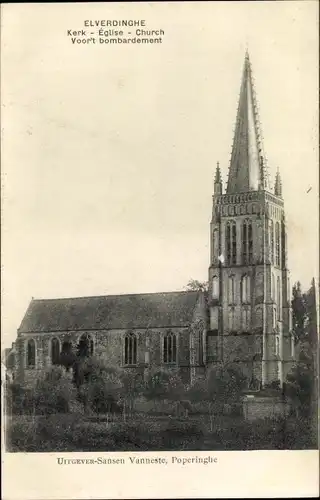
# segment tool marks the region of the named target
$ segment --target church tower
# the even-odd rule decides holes
[[[287,232],[280,174],[278,170],[273,188],[270,183],[267,163],[264,155],[250,61],[248,51],[245,56],[227,186],[224,193],[219,163],[217,167],[214,182],[213,207],[210,228],[209,307],[209,328],[206,341],[206,364],[222,359],[226,362],[238,362],[247,379],[248,388],[257,389],[278,381],[282,385],[293,361],[294,345],[291,329],[290,288],[287,261]]]

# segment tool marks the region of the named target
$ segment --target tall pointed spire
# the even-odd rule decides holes
[[[268,176],[266,169],[266,164],[263,152],[262,140],[259,128],[258,112],[253,84],[252,73],[248,50],[246,51],[240,93],[234,136],[230,165],[227,189],[227,193],[235,193],[244,192],[261,189],[269,189]]]
[[[279,169],[277,169],[277,171],[275,179],[274,194],[277,196],[282,197],[282,184]]]
[[[217,162],[215,177],[214,184],[214,193],[217,194],[222,194],[222,182],[220,169],[219,162]]]
[[[221,175],[219,162],[217,162],[215,176],[215,183],[221,182]]]

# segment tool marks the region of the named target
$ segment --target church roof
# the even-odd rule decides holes
[[[32,300],[19,328],[19,332],[55,332],[62,331],[119,329],[186,326],[191,323],[194,309],[199,297],[199,291],[186,291],[184,292],[174,292],[122,295],[115,295],[88,297]]]
[[[261,189],[269,189],[269,182],[266,161],[264,157],[258,112],[253,82],[251,66],[248,52],[246,52],[241,84],[239,100],[232,151],[228,178],[227,193],[238,193]]]

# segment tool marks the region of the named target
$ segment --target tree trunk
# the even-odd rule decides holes
[[[126,422],[126,402],[124,399],[123,410],[123,421]]]
[[[211,401],[209,404],[210,423],[210,432],[213,432],[213,407]]]

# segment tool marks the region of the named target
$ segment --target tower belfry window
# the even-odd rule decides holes
[[[249,264],[253,262],[253,245],[252,230],[252,226],[251,222],[249,223],[248,224],[248,260]]]
[[[218,259],[219,253],[219,234],[218,229],[214,229],[213,234],[213,243],[212,241],[213,247],[213,258],[214,260]]]
[[[231,263],[231,229],[229,223],[226,228],[226,249],[227,259],[227,263]]]
[[[234,223],[232,226],[232,251],[231,262],[232,264],[236,264],[237,256],[237,250],[236,231],[236,226]]]
[[[243,224],[242,231],[242,251],[243,263],[246,264],[251,264],[253,261],[253,244],[252,225],[251,221],[247,220],[245,220]]]
[[[276,266],[279,267],[280,267],[280,227],[279,222],[276,222],[276,233],[275,237],[276,249]]]
[[[280,277],[277,277],[277,304],[278,318],[280,321],[281,315],[281,288]]]
[[[271,264],[274,264],[274,225],[272,219],[270,222],[270,256]]]
[[[236,230],[236,226],[235,222],[229,222],[227,223],[226,232],[226,250],[227,262],[229,265],[236,264],[237,260],[237,245]]]

